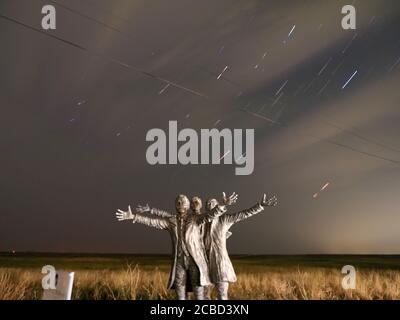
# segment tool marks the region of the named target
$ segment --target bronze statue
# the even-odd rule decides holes
[[[133,223],[140,223],[155,228],[169,231],[172,239],[174,261],[171,270],[168,288],[175,289],[180,300],[185,300],[188,291],[193,290],[196,298],[200,300],[204,298],[204,291],[203,287],[209,285],[210,281],[207,260],[204,245],[203,238],[201,234],[201,226],[226,212],[226,206],[234,204],[238,198],[235,193],[228,197],[223,192],[223,205],[215,206],[212,210],[205,213],[192,214],[187,212],[190,206],[189,199],[184,195],[180,195],[176,198],[175,205],[177,214],[173,215],[166,212],[161,213],[162,216],[151,217],[144,214],[149,207],[137,206],[137,212],[133,213],[129,205],[128,211],[117,210],[116,215],[118,221],[129,220],[133,220]]]

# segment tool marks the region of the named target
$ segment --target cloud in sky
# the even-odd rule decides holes
[[[114,210],[143,202],[172,211],[176,194],[198,195],[204,198],[219,196],[223,192],[239,192],[239,202],[231,210],[239,210],[253,205],[266,192],[279,196],[279,206],[236,226],[229,241],[230,252],[236,253],[398,253],[400,216],[396,213],[399,190],[400,134],[398,102],[400,43],[398,39],[400,8],[396,1],[367,1],[357,2],[357,31],[342,30],[340,8],[346,2],[304,1],[271,3],[258,1],[157,1],[150,4],[144,1],[59,1],[65,7],[57,6],[57,30],[51,34],[90,49],[86,52],[6,20],[0,18],[0,38],[5,44],[0,53],[2,68],[0,79],[2,112],[0,145],[3,155],[0,160],[1,178],[0,250],[128,252],[169,252],[168,234],[137,225],[116,223]],[[235,176],[233,166],[151,166],[146,163],[146,132],[153,128],[168,128],[168,120],[177,120],[180,127],[207,128],[252,128],[256,130],[255,170],[252,176]],[[18,1],[2,1],[0,13],[40,29],[40,10],[45,1]],[[206,97],[196,95],[112,62],[112,58],[201,93]],[[316,198],[312,197],[328,180],[331,185]],[[346,87],[341,87],[357,71]],[[262,117],[279,122],[275,125]]]

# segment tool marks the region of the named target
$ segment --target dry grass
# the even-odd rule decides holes
[[[289,299],[314,300],[327,299],[331,300],[344,299],[400,299],[400,272],[396,271],[367,271],[357,272],[357,278],[356,289],[352,290],[344,290],[341,286],[341,281],[343,276],[338,270],[311,268],[305,271],[295,270],[283,272],[277,271],[270,272],[266,274],[250,274],[248,273],[240,274],[238,281],[232,288],[230,294],[230,298],[235,299]]]
[[[238,282],[230,287],[230,299],[400,299],[400,272],[388,270],[365,270],[357,272],[357,285],[355,290],[342,290],[341,285],[342,275],[339,270],[309,267],[300,269],[296,268],[283,268],[275,267],[257,271],[242,270],[238,272]],[[136,266],[117,271],[101,270],[93,271],[81,270],[75,271],[75,279],[73,295],[73,299],[126,299],[130,300],[141,299],[175,299],[175,293],[166,289],[166,285],[168,278],[168,273],[159,269],[145,270]],[[0,300],[9,299],[40,299],[42,293],[41,284],[42,275],[36,269],[0,268]]]

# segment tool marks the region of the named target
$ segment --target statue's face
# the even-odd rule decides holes
[[[206,204],[206,208],[209,212],[210,211],[213,209],[219,204],[217,200],[215,199],[209,199]]]
[[[186,213],[187,211],[190,207],[190,203],[188,197],[185,195],[178,195],[175,202],[177,212],[181,214]]]
[[[200,198],[196,196],[197,197],[193,197],[191,201],[191,209],[195,212],[200,213],[200,211],[202,207],[202,202]]]

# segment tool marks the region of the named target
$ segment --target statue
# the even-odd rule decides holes
[[[135,213],[133,214],[129,205],[128,211],[117,210],[116,215],[118,221],[129,220],[162,230],[169,230],[173,246],[173,253],[174,261],[171,270],[168,288],[177,290],[176,291],[179,300],[186,300],[187,292],[193,290],[196,299],[202,300],[204,297],[204,287],[210,284],[209,272],[203,239],[200,232],[203,224],[211,221],[227,211],[226,206],[234,204],[238,196],[234,193],[228,197],[223,192],[223,205],[217,205],[212,209],[204,213],[190,214],[188,211],[190,205],[189,200],[186,195],[180,195],[176,198],[175,205],[177,214],[173,215],[164,211],[157,212],[160,216],[148,217],[144,213],[149,210],[148,206],[138,206]],[[196,204],[195,209],[199,206]]]
[[[204,226],[205,230],[204,236],[205,246],[209,263],[209,269],[211,282],[216,286],[218,294],[218,299],[223,300],[228,300],[228,290],[230,282],[236,282],[236,275],[228,254],[226,246],[226,239],[231,235],[229,229],[236,223],[246,219],[264,210],[265,206],[277,206],[277,199],[275,196],[267,200],[266,195],[264,194],[260,203],[246,210],[241,211],[237,213],[231,214],[226,213],[217,217],[209,222]],[[219,205],[217,199],[209,199],[206,205],[207,212],[212,212],[213,209]]]

